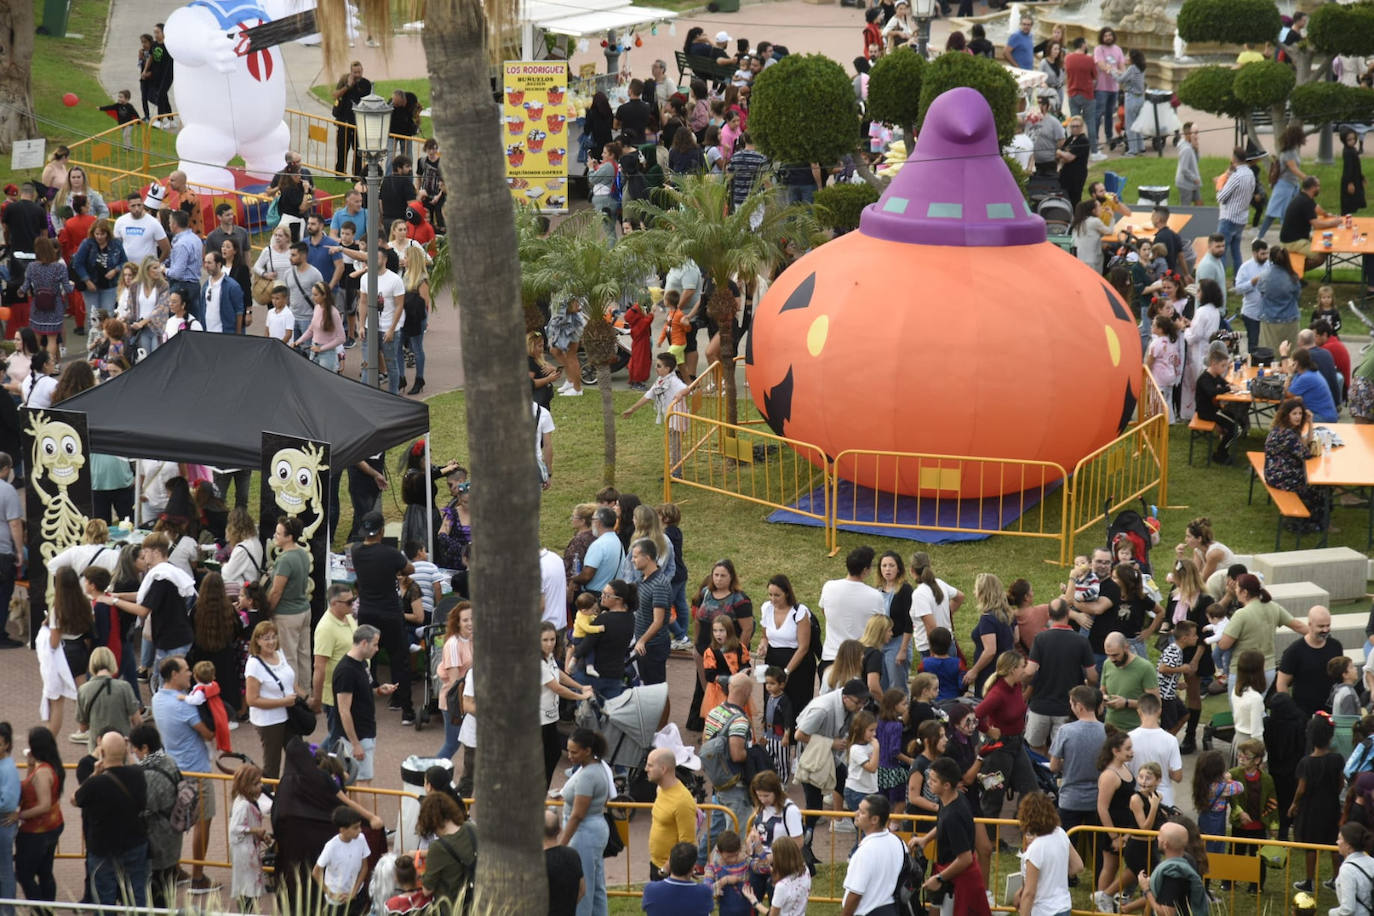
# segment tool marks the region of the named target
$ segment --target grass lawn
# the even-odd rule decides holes
[[[922,547],[910,541],[843,533],[839,537],[841,556],[826,558],[822,529],[766,523],[767,508],[678,485],[673,495],[683,514],[684,550],[694,586],[709,572],[708,564],[722,557],[733,558],[746,591],[760,604],[767,578],[780,571],[790,576],[800,600],[814,607],[822,582],[844,575],[843,553],[856,546],[870,543],[878,552],[892,548],[905,557]],[[1168,562],[1188,520],[1201,515],[1211,517],[1218,538],[1240,554],[1272,551],[1275,515],[1261,491],[1252,504],[1246,504],[1249,467],[1187,466],[1187,429],[1176,425],[1171,436],[1169,506],[1161,507],[1163,538],[1153,554],[1156,565]],[[546,495],[541,521],[542,544],[561,553],[571,534],[567,519],[574,504],[591,500],[601,485],[601,425],[599,399],[591,388],[586,398],[554,400],[555,487]],[[930,547],[938,575],[970,595],[978,572],[994,572],[1007,584],[1021,576],[1031,581],[1039,602],[1047,601],[1066,578],[1066,571],[1045,561],[1058,554],[1046,542],[1010,537],[994,537],[985,541]],[[662,501],[662,436],[648,411],[641,411],[628,421],[618,421],[618,488],[652,504]],[[431,398],[434,461],[467,460],[462,391]],[[1331,534],[1330,543],[1365,550],[1365,517],[1363,510],[1335,508],[1334,521],[1341,531]],[[955,627],[965,637],[977,617],[972,600],[968,601]],[[1105,527],[1080,536],[1075,549],[1086,552],[1104,537]],[[387,502],[387,516],[399,519],[403,509],[395,489]],[[637,396],[627,390],[615,392],[617,411],[629,406]],[[1262,450],[1262,433],[1255,430],[1245,448]],[[1369,607],[1366,601],[1340,609],[1347,612]]]

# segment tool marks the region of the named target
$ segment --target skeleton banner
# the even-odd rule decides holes
[[[329,583],[328,542],[329,444],[266,431],[262,435],[261,457],[260,532],[267,547],[267,567],[275,562],[277,550],[273,542],[276,525],[284,516],[299,517],[303,527],[300,543],[309,552],[311,559],[311,575],[307,593],[311,607],[312,627],[325,611],[325,596]]]
[[[40,619],[48,587],[46,563],[59,552],[82,541],[88,517],[93,512],[86,413],[46,408],[24,408],[24,448],[27,459],[27,540],[31,606],[35,623]]]

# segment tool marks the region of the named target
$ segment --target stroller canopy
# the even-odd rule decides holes
[[[653,748],[654,735],[665,722],[668,697],[667,684],[657,684],[630,689],[605,703],[599,717],[601,729],[609,747],[607,762],[615,766],[641,767],[648,752]]]

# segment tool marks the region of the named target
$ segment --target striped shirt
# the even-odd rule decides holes
[[[1246,223],[1249,209],[1255,189],[1256,181],[1254,174],[1248,166],[1239,166],[1232,171],[1224,185],[1217,195],[1220,219],[1242,225]]]
[[[737,206],[743,202],[756,184],[761,172],[767,167],[768,159],[761,152],[747,148],[735,151],[729,162],[728,170],[731,181],[733,203]]]
[[[434,584],[442,581],[444,577],[437,566],[432,562],[425,560],[415,560],[411,562],[415,569],[411,576],[412,581],[420,588],[423,609],[427,621],[433,621],[434,603]]]

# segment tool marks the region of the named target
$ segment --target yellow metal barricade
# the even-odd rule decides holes
[[[1062,541],[1067,498],[1063,485],[1065,468],[1052,462],[852,449],[840,452],[831,464],[832,523],[835,528],[848,524],[908,530],[928,530],[1016,536]],[[842,481],[865,480],[864,487],[852,486],[842,495]],[[919,488],[916,496],[901,495],[897,490]],[[1001,519],[1014,512],[1016,519],[1003,526]],[[900,513],[912,516],[914,521],[896,521]],[[831,539],[832,550],[837,543],[838,529]]]
[[[1212,913],[1216,913],[1219,905],[1232,914],[1247,912],[1260,916],[1268,912],[1280,916],[1288,911],[1295,871],[1305,880],[1305,857],[1308,852],[1336,854],[1336,846],[1270,839],[1203,835],[1199,838],[1209,846],[1224,844],[1224,849],[1209,848],[1206,853],[1207,863],[1202,873],[1213,899]],[[1077,845],[1085,865],[1075,897],[1074,914],[1101,914],[1093,899],[1093,891],[1100,889],[1116,893],[1118,876],[1125,870],[1118,853],[1113,851],[1113,837],[1133,837],[1145,841],[1148,848],[1148,872],[1161,858],[1156,843],[1158,831],[1095,826],[1074,826],[1066,832]],[[1128,878],[1134,897],[1141,893],[1135,873]],[[1095,868],[1099,853],[1107,854],[1100,871]]]

